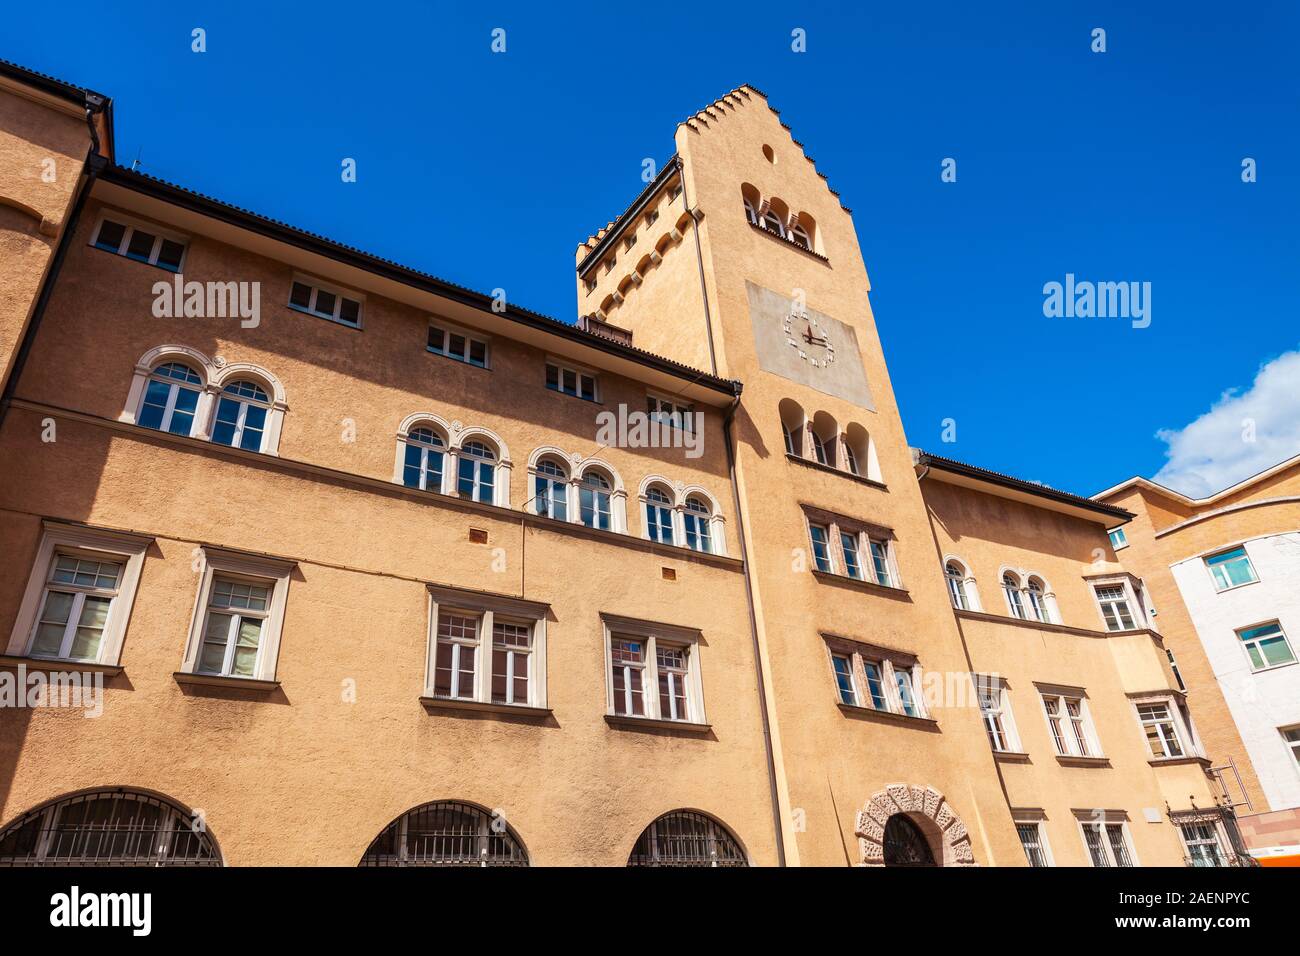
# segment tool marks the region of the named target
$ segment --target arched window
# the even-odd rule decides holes
[[[791,242],[804,248],[812,252],[812,239],[810,233],[802,224],[800,220],[796,218],[790,225],[788,237]]]
[[[744,199],[744,207],[747,221],[751,224],[756,226],[759,225],[759,219],[757,211],[754,205],[749,199]]]
[[[1025,619],[1026,615],[1021,596],[1019,579],[1013,574],[1008,572],[1003,575],[1002,585],[1011,614],[1016,618]]]
[[[853,475],[861,476],[861,473],[857,455],[852,446],[846,440],[843,445],[844,458],[846,469]]]
[[[54,801],[27,813],[0,832],[0,866],[221,866],[221,856],[211,835],[204,826],[196,826],[196,816],[168,800],[137,791],[115,788],[84,793]]]
[[[240,380],[226,385],[222,391],[217,408],[212,435],[212,442],[253,451],[262,451],[270,399],[262,387],[250,381]]]
[[[733,835],[723,826],[705,815],[693,811],[678,810],[663,815],[651,823],[639,837],[628,859],[628,867],[744,867],[748,865],[744,853]]]
[[[747,221],[751,224],[756,226],[760,224],[758,210],[760,206],[760,196],[756,187],[748,183],[742,183],[741,192]]]
[[[785,237],[785,230],[784,225],[779,215],[769,207],[762,212],[761,218],[763,227],[769,231],[783,238]]]
[[[513,829],[501,819],[474,805],[451,802],[433,802],[410,810],[388,825],[367,849],[359,864],[363,867],[404,867],[408,866],[453,867],[528,866],[528,854]]]
[[[562,521],[567,521],[567,500],[568,476],[563,466],[549,457],[538,462],[534,475],[534,501],[537,514],[550,517]]]
[[[1042,581],[1035,577],[1029,577],[1027,585],[1027,592],[1029,608],[1034,618],[1041,622],[1046,623],[1050,622],[1050,617],[1047,605],[1046,598]]]
[[[963,610],[971,610],[965,587],[965,569],[958,563],[950,560],[945,567],[945,574],[952,603],[955,608]]]
[[[168,362],[153,369],[148,378],[136,420],[141,426],[190,437],[194,433],[196,413],[203,382],[199,374],[187,365],[179,362]]]
[[[698,496],[691,496],[686,500],[683,518],[686,543],[691,549],[707,553],[712,551],[710,528],[711,512],[709,505]]]
[[[403,467],[403,484],[408,487],[438,492],[442,491],[445,442],[432,428],[421,426],[408,431],[405,444]]]
[[[579,486],[579,501],[581,522],[588,527],[607,530],[611,529],[611,497],[612,485],[604,475],[593,469],[585,473]]]
[[[893,814],[886,822],[883,835],[883,859],[885,866],[936,866],[933,852],[925,836],[913,821],[903,814]]]
[[[806,456],[804,437],[806,430],[806,416],[801,406],[792,399],[783,399],[779,404],[779,411],[786,454],[802,457]]]
[[[882,478],[880,467],[874,444],[866,430],[856,422],[850,422],[844,432],[842,444],[845,460],[845,467],[852,473],[880,483]]]
[[[467,442],[460,448],[458,470],[458,493],[460,497],[483,503],[495,503],[494,492],[494,476],[497,457],[495,451],[482,442],[475,440]]]
[[[672,499],[661,487],[653,486],[646,491],[645,502],[647,535],[650,540],[665,544],[674,544],[672,513]]]

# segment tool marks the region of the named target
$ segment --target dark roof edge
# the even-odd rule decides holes
[[[578,276],[582,277],[601,257],[610,244],[617,239],[627,225],[644,206],[652,195],[661,188],[674,171],[680,170],[682,163],[678,155],[674,154],[659,173],[623,213],[614,219],[607,229],[606,233],[596,245],[577,265]]]
[[[916,464],[988,482],[1060,503],[1067,504],[1124,521],[1128,521],[1135,517],[1130,511],[1114,506],[1102,504],[1088,498],[1061,491],[932,454],[918,449],[915,458]]]
[[[495,311],[493,297],[336,242],[122,166],[106,164],[99,175],[103,180],[319,255],[498,316],[523,325],[696,384],[726,395],[737,396],[741,391],[741,382],[726,380],[655,354],[602,337],[551,317],[509,304],[504,311]]]
[[[34,87],[44,92],[64,99],[83,107],[88,106],[88,97],[93,97],[103,101],[109,101],[108,97],[87,88],[78,86],[45,74],[34,71],[6,60],[0,59],[0,74]]]

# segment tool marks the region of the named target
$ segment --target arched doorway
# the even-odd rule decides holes
[[[628,859],[628,867],[744,867],[748,865],[745,855],[735,837],[721,824],[704,814],[692,811],[678,810],[663,815],[656,819],[641,833]]]
[[[885,824],[883,836],[883,860],[885,866],[935,866],[935,859],[927,840],[916,825],[907,817],[901,813],[892,815]]]
[[[528,853],[514,831],[501,817],[475,805],[458,802],[441,801],[425,804],[408,811],[389,824],[370,844],[358,866],[365,867],[451,867],[528,866]]]
[[[938,790],[932,787],[911,786],[906,784],[891,784],[873,795],[855,817],[855,832],[859,839],[859,865],[872,866],[940,865],[945,866],[971,866],[976,865],[968,830],[953,807]]]
[[[0,867],[117,866],[186,866],[213,867],[223,865],[217,844],[202,822],[202,817],[161,796],[123,788],[88,791],[61,798],[35,808],[0,831]]]

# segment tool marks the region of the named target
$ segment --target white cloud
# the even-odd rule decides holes
[[[1300,453],[1300,351],[1287,352],[1262,365],[1249,389],[1232,388],[1224,392],[1210,410],[1181,429],[1162,429],[1155,436],[1168,444],[1167,461],[1153,480],[1193,498],[1206,497]]]

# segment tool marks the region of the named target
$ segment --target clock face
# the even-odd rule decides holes
[[[785,316],[784,328],[788,345],[795,350],[800,360],[815,369],[826,369],[835,361],[835,349],[827,329],[810,314],[791,311]]]

